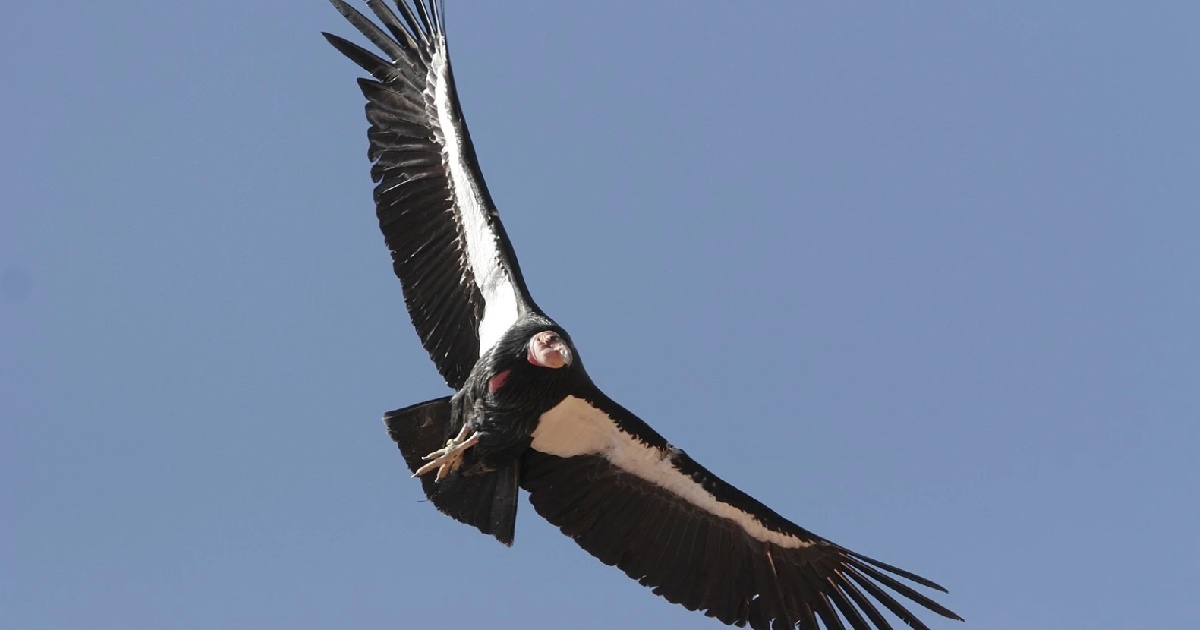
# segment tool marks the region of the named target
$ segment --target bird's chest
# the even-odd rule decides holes
[[[498,407],[491,405],[485,400],[481,400],[472,406],[464,419],[467,424],[482,434],[489,435],[519,437],[531,435],[536,428],[540,414],[536,409],[523,407]]]
[[[474,429],[480,436],[479,448],[491,461],[519,456],[530,444],[542,416],[560,402],[565,396],[538,379],[530,379],[519,373],[513,373],[506,378],[502,387],[491,392],[486,386],[464,391],[456,410],[461,417],[461,422]]]

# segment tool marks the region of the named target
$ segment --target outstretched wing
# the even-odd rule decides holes
[[[920,630],[928,628],[898,600],[897,595],[947,618],[961,618],[901,580],[945,592],[940,585],[914,574],[845,549],[798,526],[716,476],[676,448],[631,413],[596,390],[580,396],[570,396],[543,417],[522,462],[522,482],[536,511],[602,562],[616,566],[661,597],[729,624],[816,630],[818,618],[823,628],[864,630],[892,628],[877,606],[881,605],[911,627]]]
[[[415,0],[415,11],[406,0],[396,0],[399,16],[382,0],[366,0],[386,31],[341,0],[330,1],[387,59],[342,38],[324,32],[327,41],[374,77],[358,79],[366,100],[374,195],[380,227],[392,255],[394,271],[401,281],[409,314],[423,344],[449,386],[460,389],[476,362],[525,311],[539,312],[526,288],[513,251],[483,179],[457,97],[439,6],[434,2]]]

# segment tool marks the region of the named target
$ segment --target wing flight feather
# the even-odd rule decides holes
[[[449,386],[459,390],[477,361],[524,312],[541,313],[528,292],[512,248],[483,179],[457,96],[439,6],[427,0],[416,0],[415,9],[405,0],[397,0],[399,15],[381,0],[366,1],[383,28],[341,0],[330,1],[383,56],[335,35],[324,34],[328,42],[372,76],[358,81],[366,100],[371,175],[376,184],[374,194],[379,225],[392,256],[394,272],[401,281],[410,318],[424,346]]]
[[[762,628],[787,627],[866,630],[890,628],[881,607],[915,630],[928,629],[899,598],[951,619],[961,618],[903,581],[944,592],[944,588],[930,580],[841,547],[797,525],[715,475],[663,439],[645,423],[598,391],[569,397],[544,416],[522,461],[522,482],[536,511],[602,562],[614,566],[668,600],[732,624]]]

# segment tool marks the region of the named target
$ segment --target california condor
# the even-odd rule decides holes
[[[843,548],[802,528],[708,471],[594,385],[569,334],[539,308],[530,294],[482,176],[456,94],[440,7],[435,2],[398,0],[395,11],[382,0],[366,0],[378,24],[340,0],[330,1],[384,56],[326,32],[328,41],[373,77],[357,80],[365,97],[377,216],[418,337],[454,394],[385,414],[384,423],[425,493],[440,511],[510,545],[514,534],[519,487],[527,490],[534,509],[602,562],[617,567],[664,598],[732,625],[760,628],[891,628],[879,605],[913,628],[928,628],[900,602],[905,599],[949,619],[961,619],[912,585],[945,591],[930,580]]]

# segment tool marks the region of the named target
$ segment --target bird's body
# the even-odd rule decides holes
[[[377,214],[415,329],[453,394],[385,414],[386,428],[437,509],[507,544],[513,543],[519,488],[528,490],[533,508],[599,560],[617,567],[664,598],[736,626],[809,628],[890,628],[877,603],[914,629],[928,627],[898,601],[897,595],[948,618],[959,618],[906,583],[943,590],[929,580],[848,550],[803,529],[708,471],[599,389],[590,378],[568,333],[535,305],[479,169],[455,91],[440,13],[436,5],[399,0],[396,13],[381,0],[367,0],[384,29],[339,0],[330,0],[388,59],[327,33],[330,42],[374,77],[358,80],[366,99]]]

